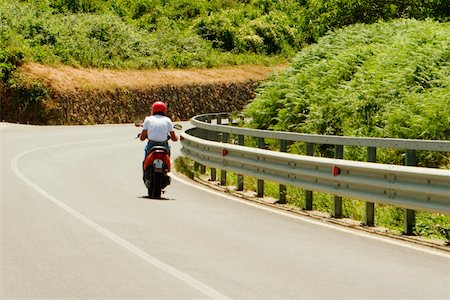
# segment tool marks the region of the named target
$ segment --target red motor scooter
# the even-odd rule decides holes
[[[144,161],[143,166],[143,177],[144,183],[148,190],[148,194],[150,198],[154,198],[158,199],[161,198],[161,194],[163,189],[170,184],[170,178],[168,174],[170,171],[171,165],[169,153],[167,148],[163,146],[153,146],[150,150],[147,156]]]
[[[144,183],[147,188],[148,192],[148,197],[156,199],[160,199],[161,197],[162,190],[170,184],[171,180],[169,173],[171,169],[171,163],[169,151],[165,146],[161,145],[154,145],[150,150],[147,155],[143,163],[143,179]],[[182,126],[179,124],[175,124],[173,129],[181,130]],[[140,127],[143,125],[137,122],[135,127]],[[140,135],[138,133],[137,139]]]

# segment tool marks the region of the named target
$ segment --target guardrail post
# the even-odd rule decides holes
[[[305,191],[305,203],[304,210],[312,210],[313,206],[313,193],[314,192],[306,190],[308,191]],[[306,143],[306,155],[313,156],[314,156],[314,143]]]
[[[340,196],[336,196],[335,194],[334,198],[334,202],[333,217],[336,218],[342,218],[342,197]],[[343,159],[343,155],[344,155],[343,151],[344,149],[342,145],[335,145],[335,158],[338,159]]]
[[[216,168],[211,168],[210,171],[210,180],[212,181],[216,181],[217,179],[217,172]],[[211,132],[211,140],[214,141],[218,141],[219,137],[218,132],[213,132],[215,131]],[[216,120],[217,124],[221,124],[221,119],[220,115],[217,115]],[[209,121],[212,123],[212,120]]]
[[[257,180],[257,197],[264,197],[264,180],[258,179]],[[265,146],[265,142],[264,138],[258,138],[258,148],[264,148]]]
[[[205,120],[206,123],[211,124],[212,120],[212,116],[208,115]],[[206,138],[209,140],[211,140],[211,137],[213,133],[209,130],[207,130],[207,133]]]
[[[364,223],[366,226],[373,227],[374,225],[375,208],[374,203],[370,202],[365,202],[365,218]],[[376,154],[377,148],[375,147],[368,147],[367,152],[367,161],[370,162],[376,162]]]
[[[202,129],[199,134],[200,134],[200,138],[205,139],[206,139],[208,134],[206,130]],[[200,164],[200,174],[205,174],[206,172],[206,166],[202,164]]]
[[[244,189],[244,176],[239,174],[237,176],[237,191],[243,191]],[[244,136],[242,135],[238,135],[238,145],[244,145]]]
[[[200,168],[200,164],[196,161],[194,161],[194,170],[196,173],[199,169]],[[196,129],[193,131],[193,135],[197,137],[198,136],[200,135],[197,133],[198,129]]]
[[[413,235],[413,231],[415,226],[415,210],[405,209],[405,213],[404,214],[405,218],[404,225],[404,234],[407,235]],[[406,150],[406,155],[405,164],[408,166],[415,166],[417,165],[416,152],[415,150]]]
[[[200,174],[205,174],[206,172],[206,166],[204,165],[200,165]]]
[[[207,140],[214,141],[216,141],[215,136],[216,136],[216,132],[210,131],[208,129],[207,134]],[[216,181],[216,169],[214,168],[210,168],[210,181]],[[208,115],[205,121],[207,123],[211,124],[212,122],[213,117],[210,115]]]
[[[285,185],[280,184],[279,187],[279,199],[277,202],[277,203],[282,204],[286,204],[286,197],[287,189]],[[287,148],[288,142],[285,140],[280,140],[280,151],[283,152],[287,152]]]
[[[211,141],[214,141],[214,135],[216,133],[210,130],[208,130],[207,139]],[[209,124],[213,123],[212,122],[212,116],[208,115],[208,116],[205,122]]]
[[[227,171],[225,170],[221,170],[221,178],[220,183],[222,186],[226,186],[227,184]],[[222,143],[228,143],[229,135],[228,133],[222,133]]]

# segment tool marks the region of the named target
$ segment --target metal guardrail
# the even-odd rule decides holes
[[[415,167],[388,165],[332,159],[291,154],[203,140],[195,137],[186,132],[183,136],[182,147],[182,154],[202,164],[222,169],[226,169],[241,174],[308,189],[380,203],[391,204],[405,208],[450,214],[450,171],[444,170]]]
[[[366,225],[374,226],[374,203],[383,203],[405,208],[405,234],[412,234],[415,218],[414,210],[420,210],[450,214],[450,170],[443,170],[409,166],[400,166],[372,163],[376,160],[376,147],[406,149],[406,164],[415,165],[415,150],[422,150],[450,152],[450,141],[437,141],[359,138],[315,135],[258,130],[222,125],[222,119],[228,118],[228,114],[211,114],[194,117],[191,121],[195,128],[182,133],[183,154],[201,164],[211,167],[212,179],[215,180],[215,168],[222,169],[221,180],[222,184],[226,184],[226,170],[258,178],[258,196],[263,196],[263,179],[280,183],[280,203],[286,185],[297,186],[306,189],[306,198],[305,209],[312,209],[312,190],[335,194],[334,217],[340,217],[342,212],[342,196],[350,197],[366,201]],[[307,143],[307,155],[314,155],[309,146],[315,144],[336,144],[336,159],[291,154],[227,144],[229,133],[239,136],[239,144],[243,145],[243,136],[251,136],[259,138],[259,146],[262,147],[265,138],[280,139],[282,151],[286,151],[286,141],[299,141]],[[343,160],[343,146],[368,146],[368,159],[371,163]],[[217,141],[209,141],[198,136],[207,137]],[[218,132],[223,133],[219,139]]]
[[[216,120],[227,119],[230,115],[226,113],[220,113],[216,114],[208,114],[196,116],[190,121],[195,127],[207,130],[239,135],[250,136],[260,138],[271,138],[281,140],[319,144],[324,144],[350,146],[360,146],[384,148],[392,148],[408,150],[420,150],[429,151],[450,152],[450,141],[425,140],[411,139],[377,138],[357,137],[337,136],[325,135],[307,134],[276,131],[261,130],[228,126],[224,126],[220,124],[212,124],[211,121]]]

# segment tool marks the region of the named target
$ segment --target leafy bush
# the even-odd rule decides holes
[[[415,0],[312,0],[297,1],[291,0],[283,1],[254,0],[232,10],[223,10],[199,18],[195,26],[196,32],[206,39],[212,41],[214,47],[225,51],[265,53],[269,54],[284,53],[290,53],[290,48],[298,50],[306,43],[312,43],[332,29],[357,23],[373,23],[379,20],[389,20],[397,18],[409,18],[424,19],[432,17],[442,21],[450,16],[450,3],[442,0],[431,0],[427,1]]]
[[[253,118],[252,127],[288,131],[336,135],[450,140],[450,134],[450,49],[450,23],[439,23],[431,21],[399,20],[390,23],[381,22],[371,25],[354,25],[342,30],[338,30],[320,39],[318,44],[307,47],[295,57],[290,68],[263,84],[253,102],[246,107],[246,113]],[[444,166],[448,163],[448,157],[439,155],[427,160]],[[361,156],[350,150],[349,156]],[[398,155],[392,160],[402,161]]]
[[[104,1],[98,0],[49,0],[49,6],[53,8],[60,13],[93,13],[102,12],[106,10],[106,5]]]
[[[244,20],[243,18],[239,20],[241,16],[239,11],[228,11],[218,14],[213,14],[207,17],[200,20],[196,26],[197,28],[197,33],[207,40],[212,42],[212,46],[215,48],[218,48],[222,50],[229,51],[233,50],[236,46],[236,40],[237,31],[240,25]]]
[[[295,44],[300,45],[301,41],[298,40],[297,29],[290,24],[290,20],[285,14],[278,12],[269,12],[268,14],[255,19],[251,21],[245,26],[238,31],[237,39],[237,43],[240,44],[239,50],[242,52],[249,51],[256,53],[279,54],[283,52],[290,53]]]
[[[430,0],[426,1],[418,0],[404,0],[402,1],[392,0],[310,0],[305,3],[307,9],[305,11],[306,15],[304,21],[307,34],[306,39],[310,42],[316,40],[331,30],[356,23],[373,23],[379,20],[389,20],[397,18],[413,18],[422,20],[431,17],[441,20],[448,18],[450,14],[450,2],[443,0]]]
[[[21,65],[25,54],[21,53],[23,52],[6,49],[0,49],[0,82],[5,81],[10,77],[12,73],[17,67],[17,66]]]
[[[185,157],[179,157],[175,159],[175,167],[177,171],[182,173],[187,176],[191,179],[194,179],[194,177],[198,177],[198,173],[195,169],[194,165],[194,161]]]
[[[48,87],[39,80],[30,80],[27,78],[16,73],[11,73],[5,81],[9,91],[10,98],[5,99],[1,99],[0,104],[3,110],[4,109],[2,116],[6,113],[7,118],[12,117],[16,120],[22,122],[28,122],[36,124],[44,124],[46,120],[46,114],[42,108],[45,106],[45,101],[48,100],[50,93]]]
[[[229,64],[278,63],[292,56],[306,44],[313,42],[334,28],[356,23],[371,23],[381,19],[387,20],[398,17],[431,18],[443,20],[449,17],[450,2],[442,0],[299,0],[250,0],[242,1],[220,0],[63,0],[1,0],[0,5],[1,44],[3,49],[15,49],[25,54],[24,59],[44,63],[59,63],[97,67],[134,68],[165,67],[206,67]],[[166,53],[163,49],[174,48],[171,42],[176,42],[176,51]],[[177,41],[169,36],[181,37]]]

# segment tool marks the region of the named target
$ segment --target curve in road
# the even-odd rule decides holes
[[[130,125],[119,126],[49,127],[11,125],[0,127],[1,141],[1,297],[7,299],[22,297],[56,298],[135,297],[158,298],[234,298],[238,299],[259,298],[279,299],[294,298],[385,298],[448,299],[450,295],[450,259],[446,254],[393,244],[354,234],[351,230],[341,231],[330,225],[325,226],[267,208],[259,209],[216,193],[211,193],[178,179],[169,187],[164,200],[156,201],[143,197],[145,190],[140,177],[140,162],[144,145],[132,140],[136,130]],[[174,144],[173,153],[178,151]]]

